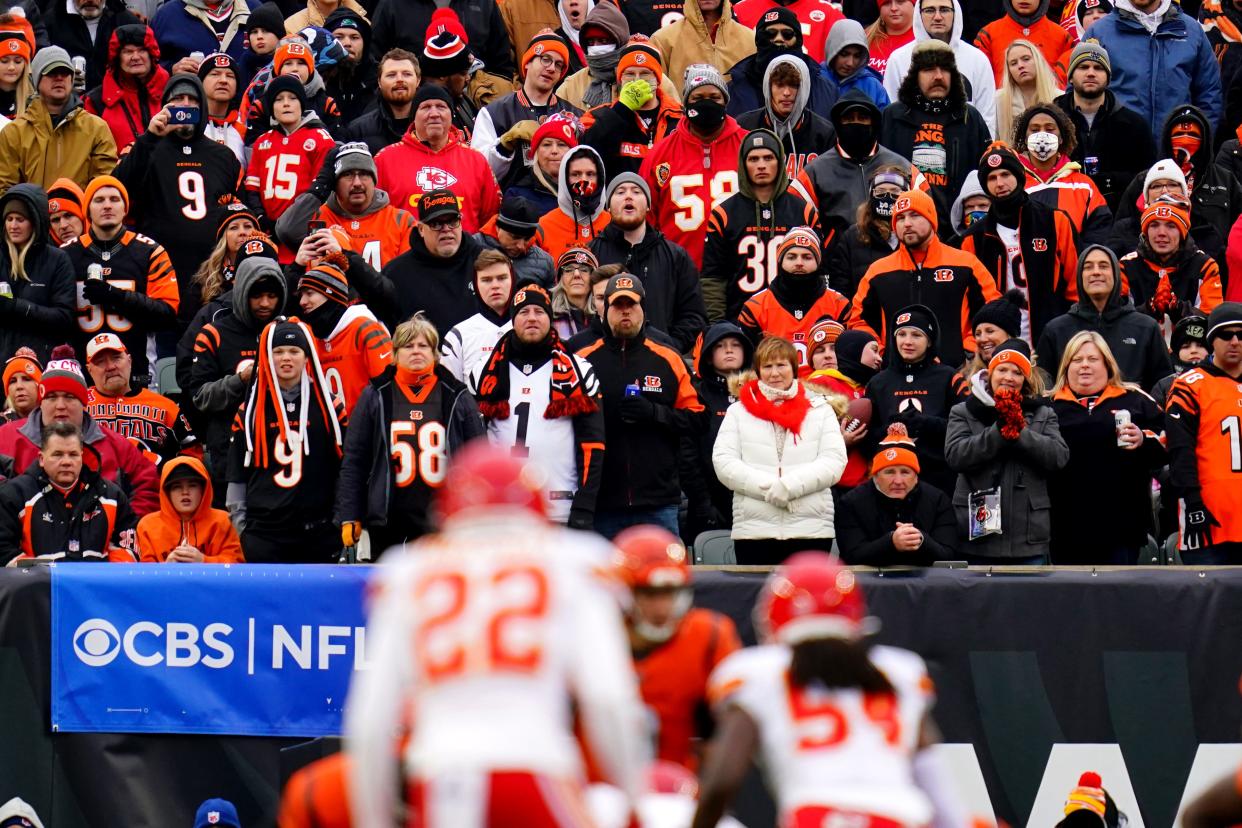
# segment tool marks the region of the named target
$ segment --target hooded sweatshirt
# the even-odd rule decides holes
[[[607,171],[599,154],[593,147],[580,145],[569,150],[563,157],[558,176],[557,191],[558,208],[545,214],[540,221],[536,236],[536,244],[549,253],[553,260],[558,260],[563,253],[575,247],[585,247],[612,220],[605,209],[604,197]],[[576,196],[571,192],[568,177],[570,162],[578,157],[587,157],[595,160],[599,174],[594,193],[583,196]]]
[[[890,99],[887,92],[884,88],[882,76],[870,64],[871,59],[869,43],[862,25],[855,20],[845,20],[832,27],[825,46],[824,66],[827,71],[828,78],[835,83],[840,96],[853,89],[857,89],[867,95],[882,109],[888,106]],[[832,69],[832,61],[848,46],[856,46],[861,48],[864,54],[862,62],[856,70],[847,77],[841,77]]]
[[[810,72],[805,61],[790,55],[782,55],[773,59],[765,72],[762,87],[765,107],[738,116],[739,126],[748,131],[760,128],[770,130],[781,138],[786,158],[786,174],[790,180],[797,176],[805,166],[836,144],[835,129],[827,119],[807,109],[810,93]],[[771,77],[775,69],[782,65],[792,66],[800,75],[800,83],[793,108],[788,118],[780,119],[771,106]]]
[[[239,538],[226,511],[212,508],[214,492],[210,477],[201,461],[191,457],[178,457],[165,464],[160,479],[160,509],[143,517],[136,528],[141,562],[164,562],[173,548],[184,544],[197,548],[204,556],[204,563],[245,563]],[[175,468],[190,468],[202,481],[204,488],[203,496],[197,509],[192,515],[186,516],[179,513],[171,502],[167,487],[168,478]]]
[[[1021,15],[1014,8],[1011,0],[1002,0],[1005,15],[982,28],[973,42],[991,60],[997,88],[1001,86],[1005,71],[1005,53],[1009,45],[1016,39],[1024,39],[1035,45],[1056,74],[1061,85],[1065,83],[1070,52],[1074,45],[1074,40],[1066,30],[1048,17],[1049,0],[1042,0],[1032,15]]]
[[[949,43],[955,54],[957,68],[968,88],[968,102],[977,109],[990,130],[995,121],[995,76],[990,59],[976,47],[961,40],[964,23],[963,11],[959,0],[952,0],[955,11],[954,22]],[[909,72],[914,48],[920,42],[930,38],[922,22],[917,2],[912,25],[915,35],[914,42],[904,45],[891,54],[884,73],[884,86],[891,100],[896,100],[902,83]]]
[[[837,7],[826,0],[796,0],[778,3],[777,0],[741,0],[732,7],[738,21],[752,30],[756,29],[765,12],[780,5],[791,10],[797,15],[806,39],[806,51],[816,62],[824,60],[822,47],[835,23],[845,18]]]
[[[707,410],[707,423],[693,443],[696,452],[693,463],[682,463],[683,484],[693,510],[701,510],[709,502],[724,523],[723,529],[731,525],[732,509],[732,492],[717,479],[712,459],[712,450],[727,409],[737,400],[729,391],[729,375],[720,374],[714,366],[711,356],[716,346],[728,337],[733,337],[741,343],[743,358],[740,370],[744,371],[750,368],[753,358],[753,346],[743,331],[731,322],[723,321],[711,326],[704,336],[697,367],[699,397]]]
[[[462,228],[465,233],[476,233],[488,220],[499,212],[500,192],[496,179],[485,157],[459,138],[455,131],[451,130],[443,147],[438,152],[418,139],[411,126],[399,143],[385,148],[375,156],[378,177],[377,186],[385,190],[396,207],[416,213],[419,200],[424,193],[443,188],[450,189],[457,196],[462,208]]]
[[[100,86],[88,93],[84,102],[87,110],[103,118],[111,130],[118,152],[126,148],[145,130],[151,118],[160,108],[159,103],[169,76],[168,71],[158,63],[160,55],[159,45],[150,27],[132,24],[114,29],[109,42],[108,68]],[[121,48],[127,45],[141,45],[150,55],[152,70],[144,79],[136,80],[123,73],[120,63]]]

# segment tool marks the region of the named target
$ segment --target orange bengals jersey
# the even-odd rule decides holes
[[[692,770],[697,767],[697,758],[692,749],[692,739],[703,734],[699,722],[708,714],[707,685],[710,674],[724,658],[742,646],[733,622],[726,616],[706,609],[691,609],[683,619],[677,631],[666,643],[634,658],[643,701],[657,719],[657,758],[678,763]]]
[[[765,336],[780,337],[792,342],[798,352],[800,373],[804,375],[810,372],[808,357],[807,338],[812,327],[824,318],[831,318],[848,327],[852,311],[850,301],[834,290],[828,288],[808,311],[799,316],[782,305],[770,288],[756,294],[745,302],[736,322],[756,343]]]
[[[1204,504],[1221,526],[1211,528],[1212,543],[1242,542],[1242,382],[1227,375],[1211,364],[1204,364],[1184,373],[1175,380],[1169,391],[1166,412],[1166,430],[1170,459],[1170,481],[1179,492],[1198,490]]]
[[[357,253],[375,270],[379,271],[394,258],[410,249],[410,236],[417,222],[410,213],[389,204],[382,209],[361,217],[337,214],[324,204],[316,213],[313,219],[322,220],[329,226],[338,226],[350,237],[352,250]]]
[[[316,348],[331,394],[344,400],[346,413],[351,413],[362,392],[370,381],[381,374],[392,362],[394,350],[387,330],[384,325],[373,318],[364,306],[354,305],[348,308],[333,334],[326,340],[316,340]]]

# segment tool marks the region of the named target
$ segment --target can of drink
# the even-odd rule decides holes
[[[12,298],[13,294],[11,286],[7,281],[0,282],[0,297],[7,298]]]
[[[201,63],[205,57],[205,53],[201,51],[195,51],[191,52],[189,56],[191,59]]]
[[[101,280],[104,278],[102,265],[95,263],[91,263],[87,269],[87,280]]]
[[[1131,413],[1127,410],[1118,410],[1114,412],[1115,426],[1117,434],[1117,445],[1124,448],[1127,444],[1121,439],[1121,432],[1124,427],[1130,425],[1132,421]]]
[[[86,58],[82,56],[72,56],[72,64],[76,74],[81,75],[85,73],[87,64]]]
[[[642,395],[641,387],[635,383],[630,383],[625,388],[625,397],[629,398],[632,397],[638,397]]]

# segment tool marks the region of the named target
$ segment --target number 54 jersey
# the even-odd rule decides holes
[[[857,688],[826,690],[821,686],[793,687],[788,679],[792,650],[784,645],[767,645],[736,651],[715,669],[709,683],[709,696],[717,712],[734,704],[751,717],[759,729],[764,772],[781,814],[780,825],[790,824],[800,808],[822,807],[885,818],[901,825],[918,826],[929,824],[933,815],[930,802],[913,781],[911,763],[919,744],[922,723],[931,701],[931,687],[922,658],[910,652],[883,646],[872,647],[869,657],[894,686],[895,695],[865,695]]]

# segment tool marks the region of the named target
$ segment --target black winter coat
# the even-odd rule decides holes
[[[887,239],[877,239],[870,244],[863,242],[857,225],[851,225],[839,238],[837,243],[831,248],[827,256],[825,269],[828,275],[830,287],[845,296],[851,298],[855,295],[864,275],[874,262],[894,252],[894,248],[890,247]]]
[[[6,283],[12,298],[0,296],[0,363],[9,359],[23,345],[32,348],[45,367],[52,349],[57,345],[75,341],[78,335],[76,315],[76,284],[69,256],[63,251],[48,244],[48,200],[44,191],[35,184],[24,183],[13,186],[0,197],[0,215],[9,201],[17,200],[25,205],[28,215],[33,216],[33,236],[24,264],[25,280],[12,275],[12,263],[6,245],[0,245],[0,282]]]
[[[957,526],[950,498],[942,491],[921,480],[904,499],[891,498],[881,493],[873,482],[869,481],[852,489],[841,500],[835,519],[836,536],[843,562],[852,565],[879,566],[929,566],[937,560],[954,560],[958,547]],[[924,534],[922,547],[911,552],[899,552],[892,544],[892,534],[898,522],[912,524]]]
[[[346,120],[341,130],[341,140],[348,142],[362,141],[366,143],[373,156],[385,147],[399,142],[412,123],[412,119],[396,120],[387,106],[377,95],[376,105],[368,109],[356,118]]]
[[[389,262],[382,271],[382,276],[391,280],[396,287],[400,318],[405,320],[421,309],[440,332],[446,333],[454,326],[476,313],[478,309],[477,300],[472,288],[474,277],[474,263],[483,247],[469,234],[463,232],[461,244],[456,254],[446,259],[431,255],[418,232],[412,232],[410,250]]]
[[[117,27],[142,23],[137,17],[128,11],[124,3],[119,0],[107,0],[98,21],[96,35],[93,41],[83,18],[79,14],[69,12],[67,3],[50,3],[48,13],[44,19],[47,26],[47,39],[66,50],[72,56],[86,57],[86,89],[93,89],[102,84],[104,75],[109,65],[108,57],[110,38]]]
[[[689,351],[706,325],[706,313],[697,269],[685,248],[667,239],[655,226],[647,225],[644,237],[637,245],[631,245],[620,228],[610,223],[591,242],[590,247],[601,265],[622,264],[629,273],[639,277],[645,290],[643,309],[647,323],[671,335],[682,353]]]
[[[725,73],[729,79],[727,114],[737,117],[763,107],[766,99],[763,90],[763,78],[766,67],[761,64],[756,55],[750,55],[734,65]],[[822,68],[814,59],[803,53],[797,53],[806,63],[811,81],[810,94],[805,111],[817,113],[825,118],[830,118],[832,108],[839,96],[835,84],[830,84],[824,76]],[[716,67],[721,71],[727,67]]]
[[[792,133],[780,134],[787,159],[787,171],[791,180],[808,164],[821,154],[836,146],[836,131],[831,121],[808,108]],[[749,132],[760,128],[775,131],[766,108],[760,108],[737,116],[738,124]]]
[[[1117,212],[1122,193],[1129,185],[1135,174],[1150,167],[1156,161],[1155,148],[1151,139],[1149,126],[1138,113],[1118,103],[1113,93],[1105,89],[1105,100],[1089,127],[1085,118],[1074,105],[1072,90],[1054,99],[1054,103],[1068,115],[1076,128],[1077,143],[1070,159],[1080,164],[1095,183],[1112,211]],[[1087,172],[1093,167],[1086,162],[1088,158],[1096,159],[1093,172]]]

